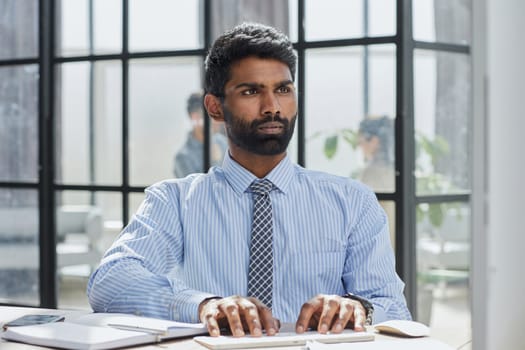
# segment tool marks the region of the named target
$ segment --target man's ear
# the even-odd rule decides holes
[[[206,94],[204,98],[204,105],[206,109],[209,116],[216,121],[220,122],[224,121],[222,105],[220,100],[217,96],[210,94]]]

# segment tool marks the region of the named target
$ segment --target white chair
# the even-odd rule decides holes
[[[91,271],[100,261],[102,254],[99,244],[103,231],[103,223],[102,214],[100,208],[92,206],[69,205],[60,207],[57,211],[56,221],[57,239],[57,268],[80,265],[89,265]]]
[[[99,245],[99,241],[103,231],[103,220],[100,208],[86,205],[70,205],[58,207],[56,217],[57,239],[57,268],[78,265],[89,265],[92,269],[99,263],[102,254]],[[38,219],[38,212],[36,208],[28,207],[24,208],[0,208],[0,269],[37,269],[39,262],[38,231],[39,224]]]
[[[469,216],[467,210],[461,210],[459,218],[456,209],[449,209],[445,214],[441,227],[433,227],[427,219],[418,224],[418,242],[417,249],[418,277],[421,283],[428,285],[437,285],[441,295],[445,296],[448,283],[460,282],[463,283],[468,282],[470,266],[470,241]]]
[[[455,209],[451,209],[446,212],[442,223],[440,227],[433,227],[426,218],[422,223],[418,224],[418,262],[421,268],[428,269],[438,269],[464,271],[469,269],[470,263],[470,246],[469,217],[468,213],[463,210],[459,218]]]
[[[26,207],[22,208],[0,208],[0,269],[6,270],[35,269],[38,267],[39,256],[38,243],[38,210],[33,207]]]

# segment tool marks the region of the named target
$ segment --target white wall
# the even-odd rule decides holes
[[[474,6],[487,6],[476,11],[486,18],[486,28],[476,27],[476,23],[481,26],[482,18],[475,19],[475,35],[485,36],[486,58],[476,60],[479,66],[484,64],[486,81],[477,76],[478,89],[475,93],[476,109],[486,113],[486,121],[483,128],[476,127],[474,172],[486,170],[480,178],[485,180],[474,187],[474,200],[478,201],[475,207],[473,240],[474,252],[473,291],[474,349],[524,349],[525,337],[522,331],[525,319],[525,142],[525,41],[522,36],[525,31],[525,0],[487,0],[474,2]],[[483,113],[475,114],[475,124],[483,121]],[[480,132],[485,134],[485,145],[481,141]],[[479,87],[486,83],[484,91]],[[486,204],[479,205],[484,199]],[[485,93],[486,101],[481,97]]]

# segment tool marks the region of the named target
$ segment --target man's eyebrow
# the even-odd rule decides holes
[[[294,82],[290,79],[289,79],[281,81],[278,85],[277,83],[277,86],[281,86],[294,85]]]
[[[244,82],[237,84],[234,88],[234,89],[245,88],[259,88],[267,86],[264,84],[252,82]],[[289,79],[281,81],[275,84],[274,85],[278,87],[282,86],[293,85],[293,81]]]
[[[237,84],[234,88],[234,89],[245,88],[253,88],[260,87],[264,86],[264,84],[254,83],[246,82],[242,82],[244,83]]]

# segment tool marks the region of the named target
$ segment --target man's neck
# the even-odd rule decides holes
[[[204,132],[203,128],[199,127],[195,127],[192,132],[194,138],[200,142],[203,143],[204,141]]]
[[[286,156],[286,152],[276,155],[259,155],[244,151],[235,146],[230,145],[230,154],[233,159],[238,163],[257,177],[259,178],[263,178],[275,168],[281,161]]]

